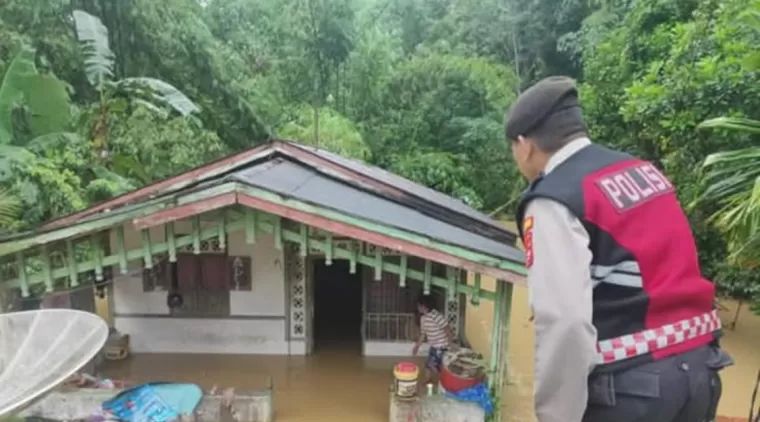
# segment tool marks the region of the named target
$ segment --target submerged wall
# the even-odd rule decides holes
[[[304,350],[302,341],[296,345],[288,343],[287,328],[287,300],[283,251],[275,249],[273,235],[260,233],[254,245],[247,245],[243,231],[228,234],[228,253],[234,256],[249,256],[251,260],[252,287],[250,291],[231,291],[229,299],[230,317],[196,318],[172,316],[166,303],[167,291],[144,291],[142,277],[142,262],[136,261],[130,262],[129,273],[125,275],[115,275],[112,287],[112,299],[109,305],[113,325],[120,331],[131,336],[131,350],[136,353],[204,353],[233,354],[302,354]],[[141,247],[140,234],[129,225],[125,230],[125,241],[128,249]],[[151,230],[151,240],[164,241],[163,228]],[[190,232],[189,222],[179,222],[174,230]],[[119,274],[118,268],[114,268],[114,274]],[[112,248],[116,247],[112,238]]]
[[[456,400],[437,395],[410,400],[398,398],[391,392],[389,415],[389,422],[484,422],[486,417],[483,410],[475,404]]]
[[[87,420],[90,416],[98,413],[103,402],[113,397],[121,391],[117,390],[84,389],[62,390],[52,392],[25,410],[18,416],[47,418],[51,420]],[[272,422],[274,418],[273,405],[273,393],[270,389],[254,392],[236,392],[235,398],[232,405],[239,422]],[[226,409],[222,409],[222,397],[218,395],[210,395],[206,394],[196,410],[195,422],[217,422],[225,420],[224,415],[230,412]]]

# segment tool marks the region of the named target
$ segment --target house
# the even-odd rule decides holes
[[[331,341],[338,331],[353,339],[364,355],[407,356],[417,333],[415,297],[421,293],[433,294],[455,333],[462,328],[466,301],[494,300],[497,321],[507,321],[511,299],[511,284],[524,282],[523,254],[515,246],[516,236],[486,216],[455,199],[377,168],[297,143],[276,140],[47,223],[33,231],[0,239],[1,283],[26,298],[40,292],[77,290],[91,282],[108,295],[113,325],[131,336],[132,352],[309,355]],[[493,356],[499,356],[506,346],[497,322],[493,328]],[[480,288],[480,274],[500,280],[495,291]],[[466,284],[466,273],[474,274],[474,283]],[[492,369],[496,371],[499,358],[493,358]]]

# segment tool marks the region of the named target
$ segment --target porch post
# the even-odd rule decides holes
[[[504,286],[505,283],[497,280],[496,283],[496,290],[493,302],[492,339],[492,344],[490,358],[489,383],[489,387],[493,388],[493,387],[498,385],[498,370],[500,358],[501,346],[501,339],[502,331],[500,326],[502,318],[502,306]]]
[[[308,326],[307,321],[307,289],[305,277],[305,259],[302,255],[301,249],[303,246],[296,243],[287,243],[283,249],[284,259],[286,266],[286,282],[288,290],[289,308],[289,319],[290,325],[288,329],[288,342],[297,339],[306,341],[308,336],[307,329]]]
[[[449,282],[446,286],[445,307],[444,315],[455,339],[460,337],[460,324],[461,320],[460,315],[460,297],[458,287],[460,282],[461,270],[456,268],[446,267],[446,275]]]
[[[511,323],[511,312],[513,296],[513,284],[502,281],[499,281],[499,284],[503,285],[503,291],[501,321],[500,323],[501,337],[499,356],[499,367],[498,386],[497,391],[501,396],[504,385],[509,382],[509,346]]]

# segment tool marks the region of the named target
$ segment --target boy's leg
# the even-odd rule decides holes
[[[439,370],[440,366],[440,359],[438,359],[438,349],[434,347],[430,347],[428,353],[424,371],[423,385],[426,385],[431,382],[435,373]]]
[[[429,383],[430,383],[433,377],[433,373],[430,369],[426,368],[425,369],[423,373],[422,385],[425,386]]]
[[[441,369],[443,356],[445,352],[445,349],[430,347],[429,351],[428,358],[426,365],[425,376],[426,377],[425,384],[432,382],[434,382],[434,386],[437,387],[438,379],[439,374]]]
[[[441,348],[443,349],[439,349],[439,352],[437,360],[436,385],[435,383],[437,389],[439,387],[438,386],[440,382],[440,374],[442,369],[443,363],[443,359],[448,350],[448,348]]]

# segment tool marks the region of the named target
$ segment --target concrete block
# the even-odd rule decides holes
[[[19,415],[23,417],[38,417],[59,420],[72,420],[85,419],[94,414],[100,409],[103,402],[118,394],[122,390],[86,389],[63,389],[52,392],[32,405]],[[236,391],[235,399],[233,405],[238,422],[273,422],[273,402],[271,390],[253,391]],[[218,395],[205,395],[196,411],[195,422],[217,422],[227,420],[230,413],[221,407],[222,397]]]
[[[438,395],[427,397],[420,397],[412,400],[404,399],[400,399],[391,392],[390,401],[390,422],[485,422],[485,414],[482,408],[473,403],[462,402],[446,397]]]

